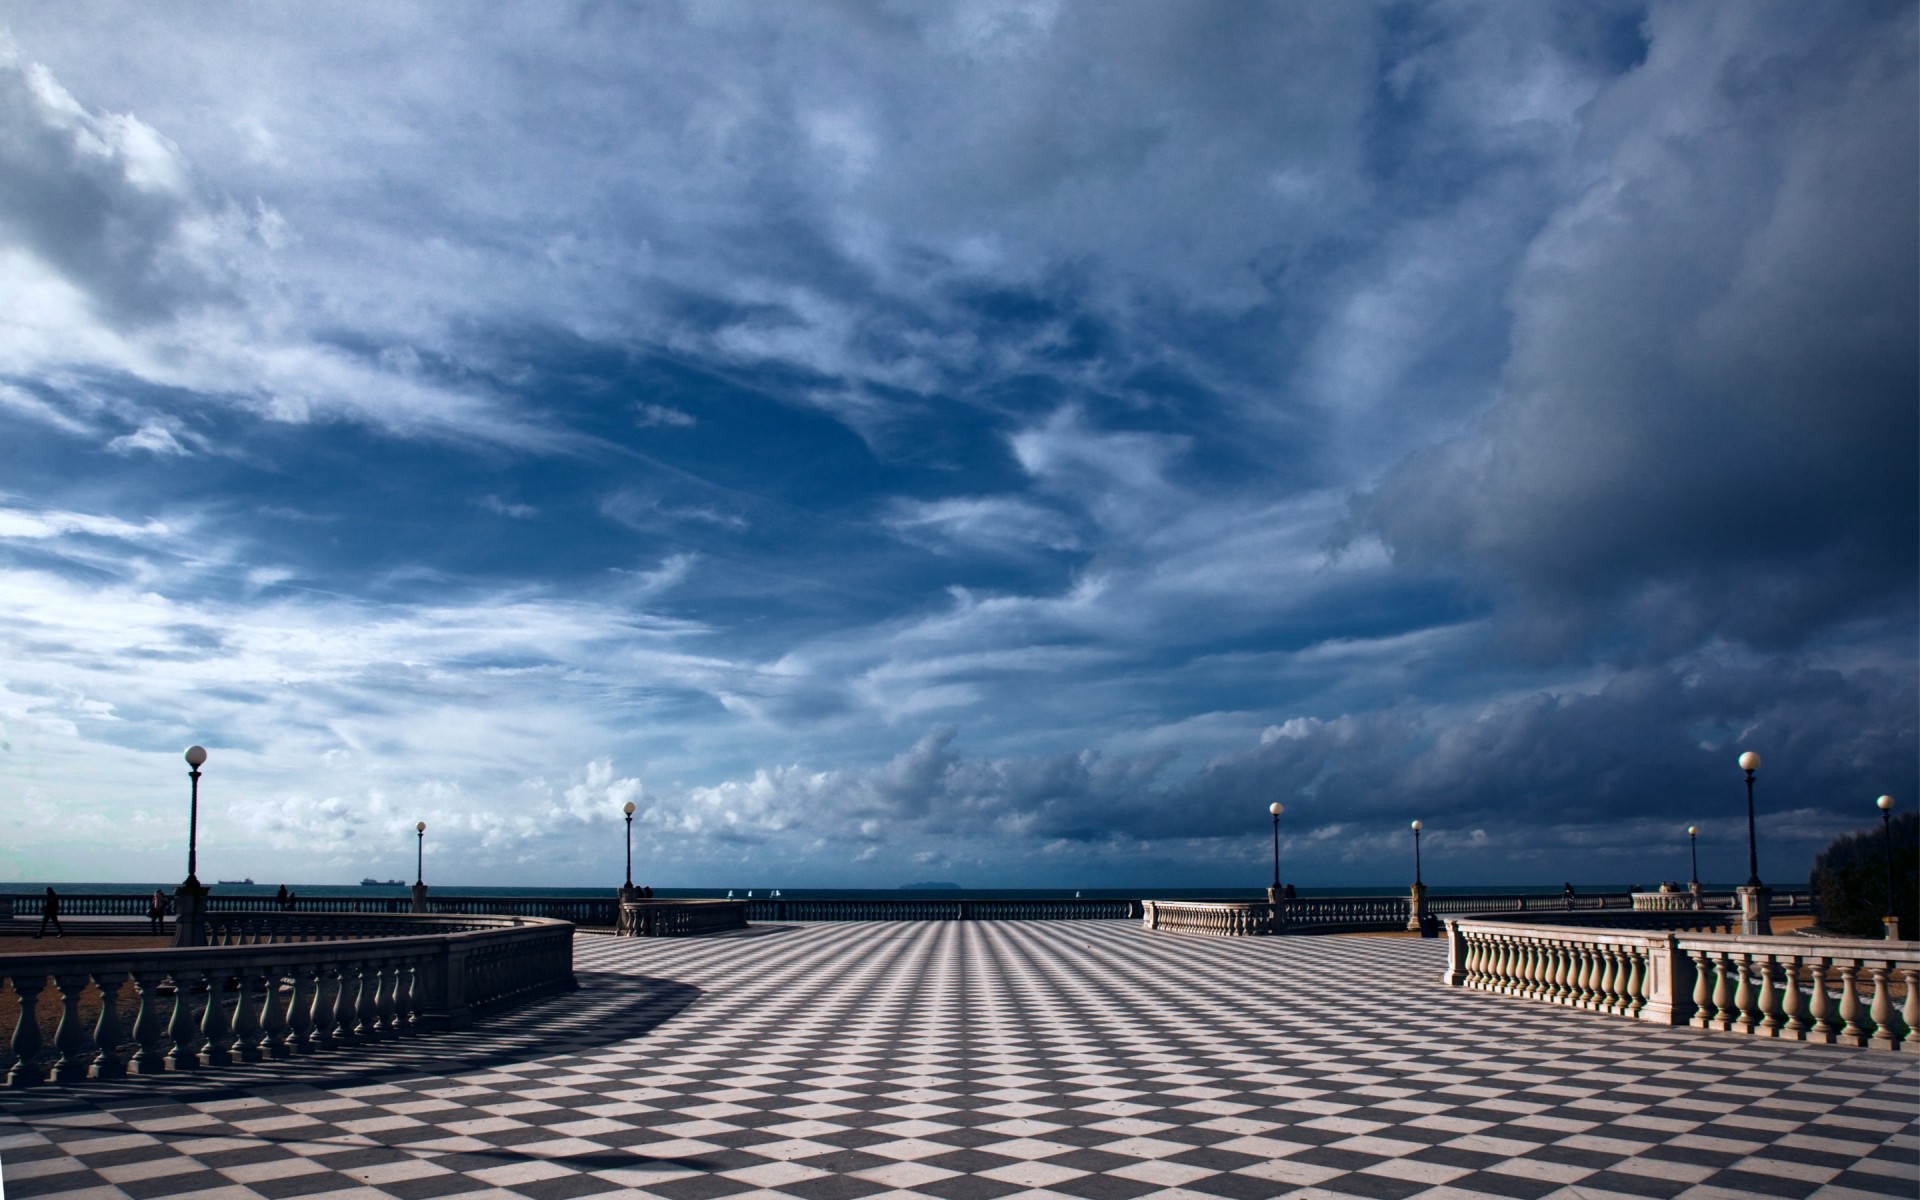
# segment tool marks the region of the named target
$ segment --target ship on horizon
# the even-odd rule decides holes
[[[370,877],[362,878],[361,886],[406,886],[401,879],[381,880]]]

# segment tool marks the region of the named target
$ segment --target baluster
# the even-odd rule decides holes
[[[1897,1048],[1900,1033],[1891,1000],[1888,981],[1889,967],[1884,965],[1875,965],[1870,968],[1873,980],[1873,994],[1870,1015],[1874,1031],[1868,1043],[1875,1049],[1891,1051]]]
[[[377,1023],[377,992],[381,983],[377,964],[370,960],[364,960],[359,964],[361,983],[357,999],[356,1030],[365,1042],[376,1042],[382,1039]]]
[[[232,1041],[231,1028],[225,1006],[225,999],[228,991],[226,971],[216,967],[203,972],[207,987],[207,998],[200,1029],[204,1040],[201,1052],[201,1063],[206,1066],[227,1066],[233,1062],[231,1051]]]
[[[398,972],[396,962],[390,958],[378,964],[381,984],[377,999],[377,1018],[380,1036],[390,1041],[398,1036],[395,1026],[395,992],[398,985]]]
[[[1777,1038],[1782,1024],[1780,996],[1776,988],[1776,977],[1778,973],[1778,961],[1771,954],[1759,956],[1755,961],[1755,967],[1760,973],[1760,986],[1757,1002],[1758,1008],[1757,1019],[1750,1031],[1756,1036]]]
[[[1715,965],[1715,983],[1711,999],[1716,1012],[1711,1017],[1709,1027],[1730,1032],[1735,1026],[1738,1014],[1734,1007],[1736,962],[1732,954],[1722,951],[1711,954]]]
[[[234,1051],[241,1062],[251,1063],[261,1061],[263,1056],[261,1042],[265,1032],[260,1010],[262,1002],[271,1003],[271,983],[258,968],[242,968],[238,976],[239,992],[234,1021]]]
[[[1833,1044],[1838,1024],[1833,1020],[1831,998],[1827,990],[1825,975],[1825,964],[1818,959],[1811,959],[1808,964],[1810,980],[1808,1013],[1810,1022],[1805,1040],[1819,1044]]]
[[[1714,1011],[1712,997],[1715,985],[1712,961],[1707,952],[1699,950],[1687,951],[1695,966],[1696,979],[1692,997],[1694,1011],[1689,1021],[1690,1026],[1703,1029],[1712,1027]]]
[[[292,1027],[293,1051],[296,1055],[307,1055],[327,1049],[329,1045],[328,1033],[331,1023],[331,1008],[325,999],[326,971],[323,964],[296,964],[294,968],[294,994],[289,1004]]]
[[[101,1010],[94,1028],[93,1041],[97,1051],[90,1073],[92,1079],[118,1079],[127,1073],[119,1057],[119,1047],[122,1040],[122,1029],[118,1008],[119,993],[127,973],[123,971],[109,971],[95,975],[94,980],[101,998]]]
[[[269,1060],[284,1060],[290,1056],[287,1041],[290,1030],[289,1013],[294,1000],[291,987],[284,995],[281,988],[282,968],[270,965],[264,969],[264,995],[262,1007],[262,1024],[264,1039],[263,1053]]]
[[[137,1048],[128,1064],[129,1072],[136,1075],[148,1075],[162,1073],[166,1068],[162,1039],[164,1024],[155,1007],[155,995],[165,973],[154,969],[133,972],[138,994],[133,1036]]]
[[[1557,1003],[1567,1004],[1570,991],[1569,982],[1570,955],[1566,944],[1556,940],[1550,944],[1549,950],[1552,965],[1550,974],[1551,992],[1550,998]]]
[[[23,1088],[42,1083],[47,1075],[41,1060],[42,1043],[37,1010],[39,996],[46,986],[46,977],[38,975],[13,976],[14,989],[19,1006],[19,1013],[11,1043],[15,1061],[7,1076],[6,1083],[9,1088]]]
[[[1787,955],[1782,960],[1782,975],[1780,999],[1780,1021],[1775,1035],[1784,1040],[1805,1041],[1808,1024],[1806,1013],[1806,998],[1800,987],[1799,979],[1800,959],[1798,955]]]
[[[53,1072],[54,1081],[62,1083],[86,1080],[92,1057],[92,1047],[78,1012],[79,1001],[91,977],[86,972],[76,974],[59,974],[54,978],[62,1000],[61,1015],[55,1030],[54,1044],[59,1053]]]
[[[1647,1002],[1646,987],[1647,961],[1647,949],[1643,946],[1635,946],[1627,952],[1628,977],[1625,989],[1626,1015],[1637,1019]]]
[[[1920,967],[1901,967],[1902,977],[1905,987],[1906,997],[1901,1012],[1901,1023],[1905,1032],[1899,1048],[1906,1053],[1920,1053],[1920,1037],[1915,1036],[1916,1029],[1920,1029]]]
[[[1579,948],[1583,962],[1580,979],[1583,996],[1582,1006],[1590,1010],[1605,1011],[1604,993],[1602,986],[1605,962],[1599,946],[1594,943],[1582,943]]]
[[[1598,1004],[1601,1012],[1611,1015],[1619,1015],[1625,1011],[1622,985],[1624,981],[1620,949],[1612,944],[1602,944],[1597,948],[1600,958],[1598,992]]]
[[[171,1046],[166,1058],[167,1068],[172,1071],[193,1071],[199,1068],[200,1060],[196,1051],[199,1032],[192,1015],[193,971],[178,969],[173,972],[174,1004],[167,1031]]]
[[[1735,1015],[1728,1028],[1751,1034],[1763,1015],[1755,1005],[1755,993],[1752,983],[1752,960],[1750,955],[1730,955],[1738,976],[1737,986],[1733,1000]]]
[[[343,959],[335,968],[338,987],[333,1013],[333,1027],[330,1044],[343,1045],[357,1044],[360,1040],[356,1030],[357,1016],[357,993],[362,984],[359,979],[356,965]]]
[[[419,1031],[416,1020],[416,997],[417,979],[416,957],[409,955],[399,960],[396,966],[395,1033],[403,1038],[417,1035]]]
[[[1866,1046],[1868,1039],[1868,1031],[1860,1025],[1860,1018],[1864,1015],[1856,987],[1856,978],[1859,968],[1858,962],[1850,962],[1843,965],[1836,963],[1836,968],[1841,972],[1842,992],[1838,1014],[1844,1024],[1836,1040],[1841,1044],[1852,1046]]]

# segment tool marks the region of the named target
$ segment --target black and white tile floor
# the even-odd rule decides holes
[[[490,1021],[483,1029],[288,1065],[0,1097],[0,1173],[7,1200],[240,1200],[649,1196],[673,1200],[744,1198],[1248,1197],[1831,1197],[1920,1195],[1920,1064],[1912,1057],[1663,1029],[1439,987],[1440,943],[1378,938],[1200,939],[1150,933],[1125,923],[846,923],[753,929],[737,936],[661,941],[579,938],[581,992]]]

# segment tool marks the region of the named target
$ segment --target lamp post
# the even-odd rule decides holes
[[[626,830],[626,858],[625,889],[632,889],[634,885],[632,879],[632,858],[631,835],[633,817],[636,805],[631,801],[627,801],[623,807]]]
[[[1269,812],[1272,818],[1273,876],[1270,892],[1270,900],[1278,901],[1281,886],[1280,881],[1278,847],[1278,825],[1280,816],[1285,811],[1283,803],[1276,801],[1269,805]]]
[[[200,768],[208,758],[208,752],[197,744],[189,747],[185,752],[184,757],[190,768],[189,772],[191,783],[189,847],[188,870],[184,885],[196,888],[200,886],[197,876],[197,791],[201,773]]]
[[[175,890],[175,914],[174,945],[178,947],[198,947],[204,943],[204,916],[208,889],[197,879],[197,822],[198,784],[202,774],[200,768],[208,758],[207,749],[197,744],[189,747],[184,754],[191,779],[188,869],[186,879]]]
[[[422,915],[427,912],[426,896],[428,889],[424,882],[423,864],[424,860],[424,832],[427,825],[423,820],[415,825],[417,844],[416,871],[416,881],[411,889],[411,912]]]
[[[1689,825],[1686,831],[1689,838],[1690,864],[1690,877],[1688,889],[1692,899],[1692,906],[1696,911],[1702,907],[1702,887],[1698,878],[1697,861],[1697,826]]]
[[[1750,874],[1745,886],[1755,888],[1762,886],[1757,870],[1757,843],[1755,829],[1754,791],[1755,773],[1760,764],[1760,755],[1748,750],[1738,757],[1738,765],[1745,773],[1749,835],[1749,856]]]
[[[1415,879],[1410,889],[1409,916],[1406,926],[1406,930],[1420,933],[1422,937],[1437,936],[1437,929],[1429,927],[1428,919],[1429,915],[1425,898],[1426,889],[1422,878],[1420,846],[1420,841],[1423,823],[1416,818],[1410,823],[1414,838],[1415,860]]]
[[[1885,839],[1887,914],[1882,918],[1886,940],[1898,940],[1898,918],[1894,896],[1894,870],[1893,847],[1891,836],[1890,816],[1894,801],[1890,795],[1880,795],[1875,802],[1882,816]]]
[[[1770,912],[1771,892],[1761,883],[1757,868],[1757,843],[1755,823],[1754,794],[1755,773],[1760,764],[1760,756],[1751,750],[1738,756],[1737,763],[1745,775],[1749,840],[1749,877],[1745,885],[1737,889],[1741,910],[1741,933],[1746,936],[1767,936],[1771,934]]]

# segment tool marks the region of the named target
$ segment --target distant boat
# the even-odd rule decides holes
[[[249,886],[254,885],[254,881],[250,877],[238,880],[217,880],[218,884],[231,886],[244,885]]]
[[[365,877],[361,882],[361,886],[405,886],[403,881],[399,879],[385,880],[381,880],[370,877]]]

